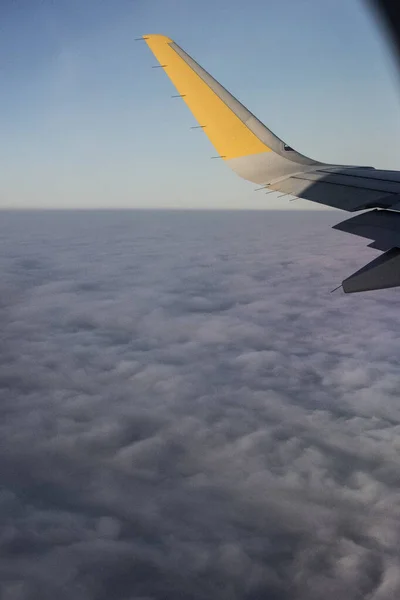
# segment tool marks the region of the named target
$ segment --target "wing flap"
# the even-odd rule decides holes
[[[342,282],[343,290],[347,293],[351,293],[376,290],[396,287],[400,285],[400,248],[393,248],[378,257]]]
[[[372,240],[375,242],[382,243],[393,246],[400,246],[400,213],[389,210],[373,210],[355,216],[333,226],[333,229],[339,230]]]

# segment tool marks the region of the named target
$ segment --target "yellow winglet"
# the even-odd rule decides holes
[[[226,160],[262,153],[269,152],[270,148],[265,144],[247,127],[245,122],[232,110],[223,94],[227,91],[167,36],[152,34],[143,37],[151,50],[167,74],[207,136],[217,151],[220,157]]]

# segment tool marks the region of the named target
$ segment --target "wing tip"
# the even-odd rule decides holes
[[[168,44],[173,43],[173,40],[167,36],[166,36],[162,34],[146,34],[141,37],[148,43],[149,42],[155,41],[164,43]]]

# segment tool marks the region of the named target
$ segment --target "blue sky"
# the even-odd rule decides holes
[[[208,160],[214,153],[205,135],[189,129],[194,123],[191,114],[181,102],[170,98],[173,88],[165,74],[151,68],[155,61],[146,45],[133,39],[147,33],[166,33],[178,43],[276,133],[296,149],[320,160],[398,169],[400,162],[400,87],[390,50],[377,23],[360,0],[289,0],[282,1],[189,0],[43,0],[39,3],[22,0],[2,3],[0,13],[2,28],[0,39],[0,108],[1,148],[0,207],[125,207],[227,207],[309,207],[306,201],[292,203],[253,193],[254,185],[240,180],[221,162]]]

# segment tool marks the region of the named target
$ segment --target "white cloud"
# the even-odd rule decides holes
[[[0,341],[0,501],[1,595],[7,600],[59,597],[86,600],[145,598],[241,598],[357,599],[386,600],[400,594],[396,567],[400,545],[398,451],[400,444],[398,313],[398,290],[354,296],[329,293],[334,279],[343,278],[371,258],[371,251],[328,229],[333,217],[310,214],[299,223],[298,214],[134,213],[4,214],[0,228],[0,320],[2,335]]]

